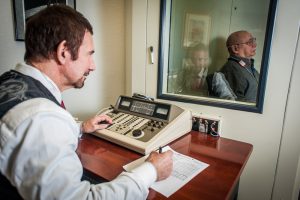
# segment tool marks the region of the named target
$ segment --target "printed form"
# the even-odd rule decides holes
[[[167,146],[163,148],[163,152],[168,150],[172,150],[173,152],[173,170],[171,174],[171,176],[164,180],[156,182],[151,186],[151,188],[167,197],[171,196],[171,195],[183,186],[194,177],[199,173],[209,166],[208,164],[195,159],[185,155],[179,153],[173,150],[168,146]],[[148,155],[145,156],[130,163],[122,167],[127,171],[130,171],[137,166],[144,162]]]

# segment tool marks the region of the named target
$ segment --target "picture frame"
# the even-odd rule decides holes
[[[24,41],[25,37],[25,28],[26,20],[28,20],[28,18],[47,6],[49,5],[58,4],[64,4],[76,9],[76,0],[41,0],[37,1],[27,0],[13,0],[14,19],[15,31],[15,40],[18,41]]]
[[[198,43],[202,43],[206,45],[210,44],[209,43],[210,34],[211,22],[211,18],[209,15],[201,14],[190,13],[186,13],[184,28],[183,41],[183,47],[190,47]]]

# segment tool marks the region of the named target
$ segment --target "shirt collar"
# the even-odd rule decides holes
[[[251,58],[251,59],[240,57],[231,55],[229,58],[230,59],[235,61],[241,65],[243,67],[252,67],[254,64],[254,59]]]
[[[62,96],[60,91],[56,84],[46,75],[36,68],[31,66],[24,63],[20,63],[16,65],[15,70],[16,71],[28,76],[29,76],[41,82],[51,93],[56,99],[59,102],[63,101],[62,100]]]

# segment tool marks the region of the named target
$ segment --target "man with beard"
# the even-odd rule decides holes
[[[201,43],[197,43],[196,45],[189,48],[187,52],[187,59],[184,60],[184,64],[182,69],[179,73],[178,78],[178,84],[177,88],[178,92],[182,93],[183,94],[194,95],[199,96],[197,95],[207,96],[207,90],[206,77],[208,72],[208,68],[210,64],[209,49],[207,46]]]
[[[70,88],[82,88],[85,80],[89,73],[95,70],[95,64],[93,58],[94,50],[92,26],[82,14],[66,6],[53,5],[46,8],[30,18],[26,24],[25,45],[26,50],[24,58],[25,63],[18,64],[15,69],[0,75],[0,181],[0,196],[4,199],[132,199],[147,199],[148,189],[153,182],[167,178],[172,170],[172,151],[159,154],[153,151],[145,162],[130,172],[124,172],[111,182],[98,184],[91,184],[90,182],[81,180],[83,172],[83,167],[75,151],[78,144],[78,137],[83,133],[87,134],[106,127],[113,122],[111,118],[105,115],[96,116],[84,122],[79,127],[72,117],[63,107],[61,93]],[[106,125],[99,122],[106,121]]]

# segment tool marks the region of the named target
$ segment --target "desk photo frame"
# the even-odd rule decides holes
[[[41,0],[37,1],[27,0],[13,0],[14,17],[15,33],[15,40],[18,41],[24,41],[25,37],[25,28],[26,20],[28,20],[28,18],[36,13],[49,5],[58,4],[64,4],[76,9],[76,0]]]
[[[212,116],[201,114],[194,114],[192,120],[192,130],[197,131],[198,131],[201,133],[208,134],[212,136],[217,137],[221,135],[221,117],[219,116]]]

